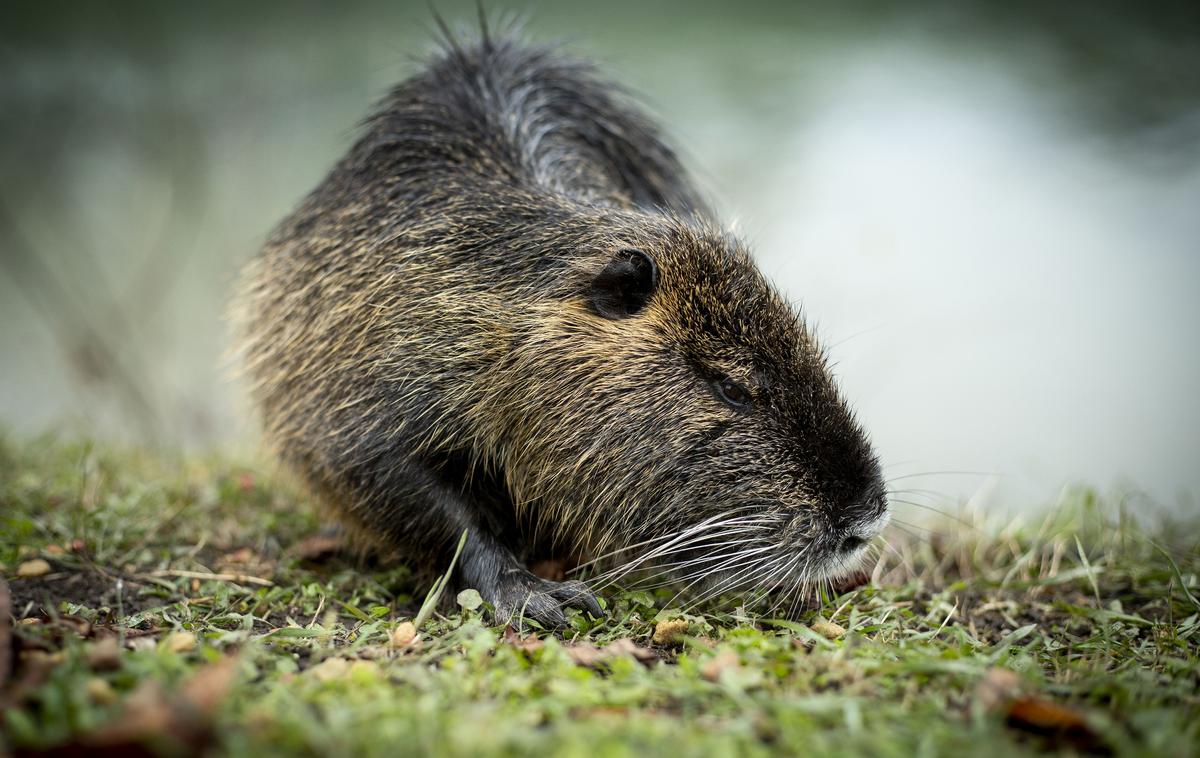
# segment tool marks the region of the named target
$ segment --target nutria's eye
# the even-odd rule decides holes
[[[744,411],[749,409],[752,403],[752,398],[748,390],[739,384],[726,377],[714,381],[713,386],[719,397],[726,403],[736,410]]]

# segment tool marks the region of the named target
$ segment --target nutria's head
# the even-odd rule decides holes
[[[713,587],[790,586],[837,577],[857,567],[887,518],[887,501],[876,456],[833,381],[824,356],[798,314],[771,287],[736,240],[700,223],[637,213],[605,212],[588,221],[579,235],[563,234],[556,243],[571,245],[574,263],[555,297],[535,301],[513,338],[499,388],[507,422],[499,442],[514,497],[544,525],[594,555],[634,545],[617,563],[653,558]]]

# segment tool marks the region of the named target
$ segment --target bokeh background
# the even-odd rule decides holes
[[[934,505],[968,500],[984,509],[1037,507],[1073,481],[1125,493],[1129,504],[1195,510],[1200,484],[1200,15],[1194,2],[810,3],[487,0],[492,17],[524,19],[525,34],[598,60],[658,115],[726,221],[751,243],[764,270],[805,309],[836,357],[839,378],[881,450],[888,472]],[[222,356],[230,341],[222,315],[238,268],[353,140],[358,119],[433,46],[433,16],[427,3],[5,3],[0,13],[0,422],[16,435],[56,430],[161,447],[253,452],[257,427]],[[433,0],[447,20],[474,25],[475,4]]]

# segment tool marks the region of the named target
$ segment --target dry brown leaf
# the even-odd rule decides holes
[[[1007,707],[1006,722],[1009,727],[1048,737],[1056,746],[1068,745],[1085,752],[1107,752],[1109,748],[1103,738],[1090,726],[1082,713],[1069,707],[1045,699],[1026,696],[1012,701]]]
[[[700,670],[701,676],[708,681],[714,682],[719,680],[723,672],[737,669],[740,665],[738,655],[734,651],[726,649],[718,653],[703,664]]]
[[[604,650],[616,655],[627,655],[644,664],[649,664],[659,659],[658,656],[650,649],[638,645],[628,638],[621,638],[607,645]]]
[[[46,560],[38,558],[22,562],[18,567],[16,572],[16,576],[22,578],[30,578],[43,576],[51,571],[51,566]]]
[[[653,644],[665,646],[679,644],[689,628],[689,622],[683,619],[662,620],[657,623],[652,638]]]
[[[1104,751],[1108,748],[1102,737],[1092,729],[1081,712],[1039,696],[1022,693],[1021,681],[1015,672],[1002,668],[991,668],[976,687],[976,698],[987,710],[1002,714],[1010,728],[1049,739],[1055,746],[1068,746],[1090,752]]]
[[[506,627],[503,637],[504,642],[523,652],[528,655],[544,646],[544,642],[535,636],[531,635],[524,637],[520,637],[517,631],[512,625]]]
[[[652,650],[636,645],[630,638],[621,638],[609,644],[602,648],[598,648],[590,643],[579,643],[567,646],[566,650],[568,654],[576,664],[593,668],[601,667],[613,658],[627,655],[644,664],[648,664],[658,659]]]

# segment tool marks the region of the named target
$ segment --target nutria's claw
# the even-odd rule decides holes
[[[568,626],[564,608],[576,608],[598,618],[604,616],[604,612],[596,598],[582,581],[574,580],[555,582],[539,578],[525,571],[509,573],[502,577],[493,602],[495,620],[497,624],[513,623],[517,625],[523,619],[532,619],[547,629],[558,629]]]

